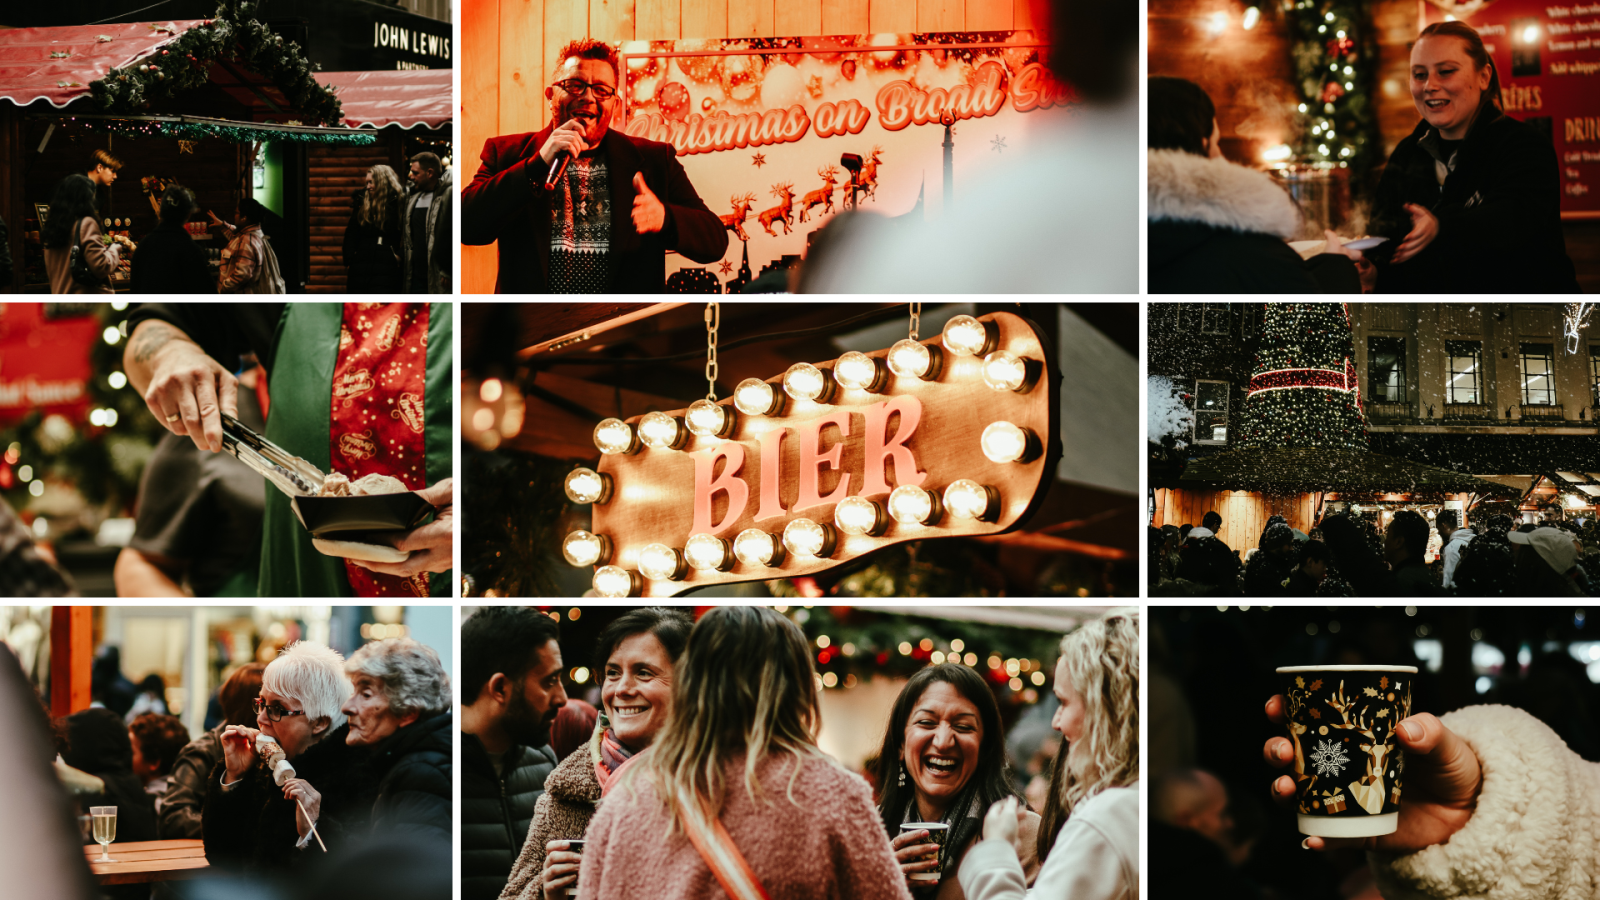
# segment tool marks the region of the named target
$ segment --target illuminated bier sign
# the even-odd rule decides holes
[[[872,353],[851,352],[824,364],[798,363],[778,377],[742,381],[729,398],[697,401],[684,409],[600,422],[594,433],[602,458],[597,470],[578,468],[567,476],[567,495],[575,502],[592,504],[592,531],[574,531],[563,540],[563,554],[572,565],[595,567],[594,590],[603,597],[664,597],[708,585],[813,575],[895,543],[943,537],[999,534],[1019,527],[1044,496],[1059,456],[1059,374],[1033,323],[1012,313],[954,317],[937,338],[905,341]]]

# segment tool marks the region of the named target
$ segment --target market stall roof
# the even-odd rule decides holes
[[[333,90],[341,101],[346,126],[374,129],[395,125],[403,129],[422,127],[436,129],[453,120],[452,69],[420,69],[416,70],[387,70],[356,72],[316,72],[313,76],[318,82]]]
[[[145,22],[0,30],[0,98],[24,107],[42,98],[58,109],[90,94],[90,84],[110,71],[150,55],[194,27],[202,24],[202,19],[160,23]]]
[[[1487,494],[1517,494],[1515,488],[1465,474],[1396,457],[1363,451],[1302,448],[1232,450],[1190,461],[1179,480],[1186,485],[1208,484],[1223,489],[1275,492],[1463,492]]]

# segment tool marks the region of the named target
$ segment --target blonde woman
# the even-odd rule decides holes
[[[819,724],[816,681],[806,640],[795,624],[768,608],[715,607],[697,623],[677,664],[669,718],[650,746],[621,776],[587,828],[577,891],[578,900],[674,900],[684,898],[768,896],[772,900],[818,900],[833,898],[909,900],[909,894],[864,780],[843,768],[817,748],[814,737]]]
[[[366,175],[365,188],[354,197],[354,209],[343,239],[343,257],[347,270],[347,293],[397,293],[401,291],[402,205],[403,190],[396,174],[389,166],[380,164],[370,168]]]
[[[957,876],[968,900],[1013,900],[1027,896],[1045,900],[1136,900],[1138,896],[1139,818],[1138,779],[1139,612],[1133,608],[1115,609],[1063,638],[1054,689],[1061,704],[1052,722],[1068,744],[1059,757],[1038,838],[1037,854],[1044,861],[1031,895],[1027,894],[1018,846],[1018,801],[1010,797],[993,805],[986,816],[982,840],[967,853]]]

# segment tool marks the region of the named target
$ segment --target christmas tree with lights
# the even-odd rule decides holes
[[[1311,448],[1329,450],[1368,450],[1368,431],[1361,404],[1348,309],[1344,303],[1267,303],[1263,331],[1244,405],[1236,449]]]

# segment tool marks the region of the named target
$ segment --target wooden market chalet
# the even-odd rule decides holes
[[[7,223],[14,268],[12,292],[46,292],[39,221],[58,182],[67,175],[86,172],[92,150],[105,149],[124,163],[116,183],[99,191],[99,214],[136,243],[157,226],[156,214],[144,191],[153,180],[178,182],[195,193],[199,208],[193,222],[205,222],[208,210],[229,221],[242,197],[255,196],[282,219],[267,228],[290,292],[343,292],[342,236],[367,166],[386,162],[404,181],[409,156],[426,149],[448,159],[452,128],[451,70],[431,69],[366,72],[319,72],[298,46],[253,17],[255,3],[236,2],[219,7],[217,19],[0,29],[0,215]],[[218,265],[224,242],[215,230],[192,229]]]

